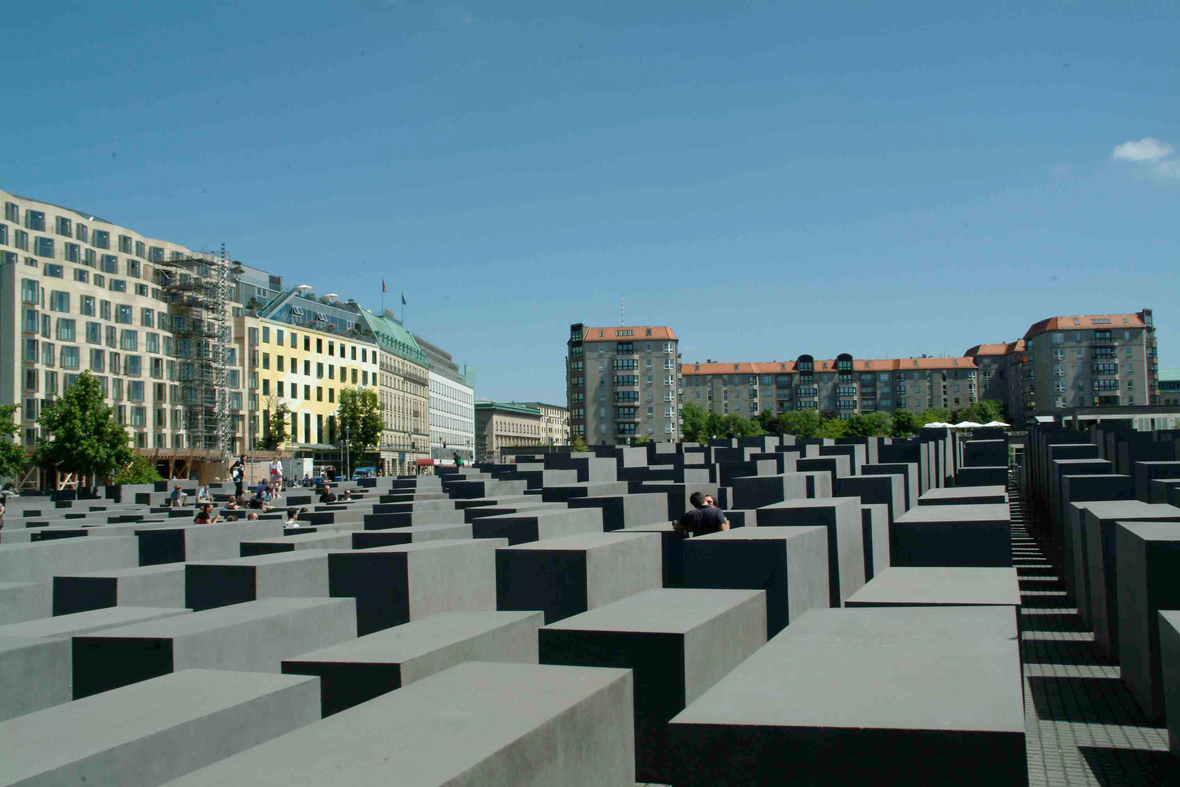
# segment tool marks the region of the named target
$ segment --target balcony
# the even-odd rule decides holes
[[[408,381],[423,386],[427,386],[429,383],[428,377],[413,371],[407,369],[402,376]]]

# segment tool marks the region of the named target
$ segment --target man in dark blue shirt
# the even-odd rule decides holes
[[[673,523],[674,529],[679,532],[695,537],[717,532],[726,531],[730,529],[729,523],[722,512],[716,507],[705,505],[703,493],[695,492],[690,497],[690,502],[694,508],[687,512],[677,521]]]

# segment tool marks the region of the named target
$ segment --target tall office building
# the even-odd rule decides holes
[[[795,409],[811,409],[824,416],[850,418],[854,415],[878,411],[891,413],[900,410],[917,413],[931,406],[961,409],[977,401],[975,363],[969,358],[945,358],[917,357],[897,359],[859,359],[844,353],[833,359],[817,359],[805,353],[792,361],[723,363],[711,361],[682,364],[684,402],[694,403],[709,412],[723,415],[734,413],[750,418],[765,410],[780,413]]]
[[[234,333],[234,305],[243,268],[220,253],[200,253],[175,243],[151,238],[87,213],[0,191],[4,212],[0,227],[0,404],[19,404],[22,442],[32,445],[38,435],[37,418],[42,407],[66,389],[85,370],[97,378],[117,419],[129,429],[134,446],[151,457],[197,471],[202,463],[220,464],[226,453],[239,453],[245,446],[242,358]]]
[[[623,326],[604,328],[574,323],[567,342],[566,377],[571,439],[580,436],[589,444],[628,444],[642,436],[657,442],[674,442],[680,439],[679,393],[682,384],[678,338],[668,326]]]
[[[452,355],[415,333],[414,338],[428,358],[430,449],[431,458],[437,460],[450,460],[457,454],[469,463],[475,460],[474,382],[474,368],[469,365],[460,366],[454,362]]]
[[[1019,341],[1003,344],[983,344],[972,347],[964,354],[975,359],[984,375],[981,381],[987,396],[1004,400],[1012,417],[1020,423],[1035,416],[1055,415],[1068,408],[1085,407],[1135,406],[1157,404],[1160,397],[1157,342],[1152,310],[1145,308],[1141,312],[1125,314],[1073,315],[1046,318],[1033,324]]]

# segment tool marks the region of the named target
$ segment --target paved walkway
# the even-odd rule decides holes
[[[1095,646],[1093,632],[1086,629],[1062,583],[1026,528],[1026,517],[1031,516],[1014,487],[1011,491],[1014,560],[1021,582],[1023,656],[1025,664],[1025,704],[1027,749],[1030,787],[1069,785],[1099,785],[1103,787],[1180,784],[1180,760],[1169,753],[1167,729],[1151,726],[1119,678],[1119,668],[1110,664]]]

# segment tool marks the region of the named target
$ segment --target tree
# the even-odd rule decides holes
[[[266,409],[269,413],[262,438],[257,443],[258,448],[265,451],[275,451],[288,439],[288,429],[290,410],[286,403],[279,402],[272,396],[266,400]]]
[[[722,417],[723,432],[720,436],[728,436],[731,432],[734,437],[756,437],[765,433],[761,426],[757,421],[746,418],[736,413],[731,413]]]
[[[142,484],[148,484],[163,480],[152,463],[145,457],[137,453],[133,456],[132,460],[128,466],[117,470],[111,479],[112,483],[119,485]]]
[[[904,438],[918,433],[920,426],[917,419],[912,413],[903,410],[899,410],[894,413],[892,421],[892,436],[896,438]]]
[[[359,456],[379,445],[384,423],[382,412],[377,394],[372,388],[359,387],[341,390],[337,412],[338,431],[337,436],[342,444],[347,439],[352,456]]]
[[[856,415],[846,421],[847,436],[854,437],[887,437],[891,435],[893,426],[892,419],[888,413],[875,411],[860,415]]]
[[[692,402],[686,402],[683,407],[682,414],[684,423],[682,433],[687,441],[706,442],[708,438],[704,436],[707,425],[708,415],[702,407]]]
[[[917,416],[917,421],[919,428],[923,427],[927,424],[936,422],[947,423],[951,421],[951,415],[949,410],[945,408],[930,407]]]
[[[776,434],[780,432],[780,425],[778,416],[768,409],[764,409],[753,419],[761,428],[765,433]]]
[[[645,435],[634,438],[632,445],[636,446],[645,445],[652,443],[652,439]]]
[[[836,439],[848,436],[848,430],[847,421],[836,418],[825,418],[821,423],[815,434],[816,438],[831,438]]]
[[[969,406],[958,413],[958,420],[964,420],[973,421],[981,424],[993,421],[1003,421],[1004,409],[1001,403],[993,399],[984,399]]]
[[[816,438],[820,423],[820,418],[814,410],[790,410],[778,415],[778,425],[783,433],[793,435],[799,438]]]
[[[589,450],[584,439],[581,435],[576,435],[570,443],[570,448],[571,452],[585,452]]]
[[[0,477],[11,477],[15,483],[23,472],[29,460],[27,449],[18,442],[19,424],[13,419],[18,410],[16,405],[0,407]]]
[[[38,420],[42,430],[34,451],[34,462],[43,469],[54,469],[59,472],[106,478],[120,468],[125,468],[132,462],[133,454],[128,433],[113,417],[113,409],[104,404],[102,387],[88,371],[82,373],[60,397],[44,407]]]

